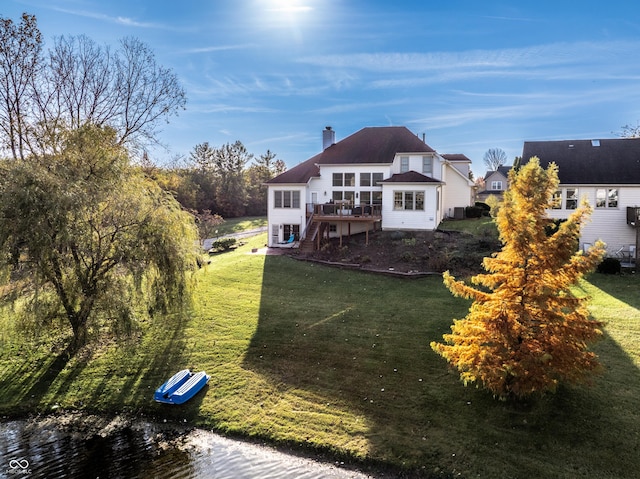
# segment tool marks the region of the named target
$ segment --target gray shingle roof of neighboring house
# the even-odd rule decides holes
[[[393,175],[389,178],[382,181],[384,183],[443,183],[436,179],[435,179],[414,171],[409,171],[407,172]]]
[[[491,170],[487,171],[484,177],[486,179],[490,176],[497,172],[508,178],[509,171],[512,169],[512,166],[499,166],[497,170]]]
[[[362,129],[325,149],[325,150],[304,162],[299,164],[267,182],[267,184],[292,184],[307,183],[310,178],[319,175],[318,165],[363,164],[392,164],[396,153],[436,153],[432,148],[405,127],[368,127]]]
[[[640,138],[624,138],[620,139],[544,141],[529,141],[524,143],[522,159],[527,163],[531,157],[536,156],[540,159],[540,163],[545,169],[552,161],[558,165],[558,173],[561,184],[608,184],[613,185],[640,184]]]
[[[449,161],[458,161],[471,162],[471,161],[466,155],[462,154],[442,154],[441,156],[445,159]]]

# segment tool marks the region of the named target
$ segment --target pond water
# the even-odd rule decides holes
[[[280,452],[265,446],[228,439],[210,432],[196,429],[179,433],[169,431],[161,425],[144,422],[121,424],[112,421],[90,429],[46,418],[37,420],[17,420],[0,422],[0,478],[194,478],[237,479],[241,478],[362,479],[374,477],[356,471]]]

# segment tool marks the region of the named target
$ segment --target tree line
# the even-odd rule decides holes
[[[264,216],[267,211],[267,190],[265,182],[286,170],[285,162],[277,158],[270,150],[255,158],[240,141],[215,147],[206,142],[196,145],[190,153],[181,163],[168,167],[158,167],[147,161],[143,163],[144,171],[158,183],[160,187],[174,195],[177,201],[187,210],[200,213],[207,211],[212,212],[226,218],[246,216]]]

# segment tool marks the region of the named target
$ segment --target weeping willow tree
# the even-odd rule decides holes
[[[5,269],[11,273],[2,291],[4,300],[24,303],[40,328],[55,323],[54,318],[64,317],[73,333],[70,349],[75,350],[87,342],[89,330],[104,330],[106,326],[121,332],[129,330],[143,317],[170,311],[187,303],[190,295],[190,274],[196,263],[197,232],[192,216],[182,210],[176,201],[130,165],[127,151],[118,143],[114,129],[86,126],[63,133],[50,154],[4,162],[0,183],[0,246]]]
[[[470,285],[445,273],[444,283],[454,295],[474,300],[465,319],[455,320],[450,333],[443,336],[445,343],[432,342],[431,347],[457,369],[464,384],[474,383],[489,390],[498,398],[523,397],[554,390],[562,382],[581,382],[599,367],[597,357],[588,346],[600,337],[602,324],[590,318],[586,306],[587,299],[574,296],[570,288],[586,273],[594,269],[604,255],[604,244],[599,242],[585,254],[577,249],[580,227],[589,217],[592,208],[583,202],[553,234],[547,233],[553,222],[545,213],[559,184],[556,165],[552,164],[546,170],[541,167],[537,158],[532,158],[525,166],[510,171],[510,185],[496,219],[503,247],[500,252],[484,260],[485,273],[474,276]]]

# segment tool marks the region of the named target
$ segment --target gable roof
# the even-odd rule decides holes
[[[558,173],[561,184],[607,184],[612,185],[621,184],[640,184],[640,138],[624,138],[620,139],[584,140],[542,141],[524,142],[522,159],[527,163],[531,157],[536,156],[540,159],[540,163],[545,169],[552,161],[558,165]]]
[[[392,164],[396,153],[435,153],[435,151],[405,127],[367,127],[330,146],[320,153],[266,182],[266,184],[306,184],[310,178],[320,176],[318,165],[363,164]]]
[[[497,170],[490,170],[486,172],[485,177],[484,175],[485,180],[494,174],[498,173],[505,177],[506,178],[508,178],[509,171],[512,169],[512,166],[506,166],[500,165]]]
[[[325,149],[319,156],[318,161],[319,165],[344,164],[392,164],[396,153],[436,153],[433,149],[405,127],[366,127]]]
[[[306,184],[310,178],[320,176],[319,168],[317,165],[317,159],[319,155],[317,155],[302,163],[301,163],[273,178],[267,181],[266,184]]]
[[[422,174],[414,171],[409,171],[407,172],[393,175],[389,178],[382,181],[382,183],[435,183],[440,184],[443,182],[440,181]]]

